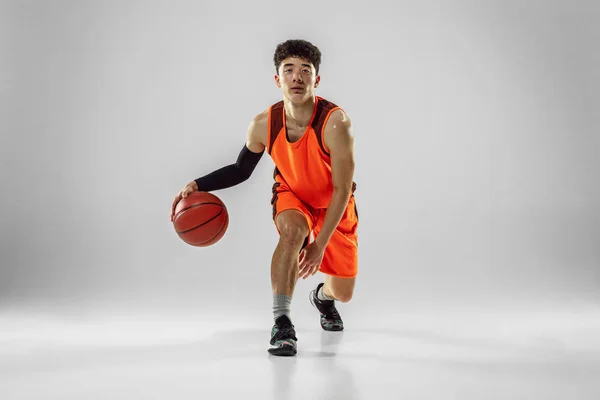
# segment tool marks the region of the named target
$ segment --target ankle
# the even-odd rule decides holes
[[[326,289],[326,285],[322,285],[318,291],[317,294],[317,298],[322,301],[331,301],[335,300],[335,297]]]

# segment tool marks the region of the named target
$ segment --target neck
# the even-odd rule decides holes
[[[284,105],[286,116],[287,121],[295,124],[299,126],[307,126],[313,113],[316,100],[314,94],[306,101],[302,103],[294,103],[288,99],[284,97]]]

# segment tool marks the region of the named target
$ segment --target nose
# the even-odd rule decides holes
[[[294,82],[302,82],[302,78],[300,72],[294,72],[293,77]]]

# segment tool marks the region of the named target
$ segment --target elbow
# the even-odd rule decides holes
[[[334,185],[333,188],[333,193],[339,195],[350,195],[352,191],[352,184],[346,184],[342,185]]]
[[[242,183],[243,182],[249,179],[251,176],[254,170],[255,169],[247,169],[241,168],[238,166],[237,165],[237,170],[239,179]]]

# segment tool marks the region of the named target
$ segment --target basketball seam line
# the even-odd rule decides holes
[[[178,215],[183,212],[195,207],[197,207],[203,205],[218,205],[222,207],[223,207],[223,204],[219,203],[211,202],[202,202],[204,203],[199,203],[191,205],[188,207],[182,209],[176,214]]]
[[[210,222],[222,214],[223,210],[224,209],[221,209],[218,214],[217,214],[208,220],[199,225],[184,231],[177,231],[178,234],[183,234],[189,232],[198,228]]]

